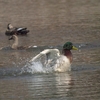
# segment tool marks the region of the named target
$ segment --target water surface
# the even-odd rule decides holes
[[[100,98],[100,41],[100,4],[100,0],[75,0],[77,1],[71,0],[27,0],[26,2],[23,0],[18,1],[10,0],[9,1],[1,0],[0,3],[0,47],[6,47],[12,44],[12,41],[8,41],[8,37],[4,34],[6,29],[6,25],[10,22],[15,26],[23,26],[27,27],[30,31],[29,35],[23,37],[19,36],[19,45],[32,46],[36,45],[38,48],[33,48],[26,50],[8,50],[8,49],[0,51],[0,100],[99,100]],[[29,69],[23,70],[29,61],[36,55],[43,50],[49,48],[57,48],[61,51],[63,44],[67,41],[71,41],[71,42],[80,49],[77,51],[72,51],[73,55],[73,62],[71,66],[71,72],[56,73],[52,72],[48,73],[43,73],[33,72]]]

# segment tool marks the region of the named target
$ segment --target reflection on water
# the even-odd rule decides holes
[[[41,98],[42,100],[43,98],[47,99],[53,97],[51,98],[58,97],[56,98],[66,96],[68,95],[68,92],[70,87],[71,77],[70,78],[69,74],[66,74],[62,73],[64,74],[60,73],[62,74],[47,75],[45,76],[44,74],[43,77],[39,77],[41,76],[37,77],[36,75],[36,77],[32,79],[32,77],[29,81],[28,79],[29,85],[28,83],[28,88],[32,90],[30,91],[36,91],[32,94],[33,98],[37,99]]]
[[[10,98],[10,100],[15,99],[24,99],[22,98],[29,99],[27,98],[34,99],[42,99],[40,100],[46,99],[46,100],[50,98],[54,98],[57,97],[61,98],[67,96],[68,94],[69,88],[70,90],[71,76],[69,74],[63,73],[59,73],[61,74],[55,74],[51,75],[53,74],[43,75],[37,75],[28,77],[18,78],[19,77],[15,78],[2,79],[0,83],[0,92],[1,96],[0,97],[1,99],[5,99],[5,98],[9,100]]]
[[[77,72],[65,73],[47,74],[39,74],[30,76],[16,77],[10,77],[3,79],[0,80],[0,99],[12,100],[14,99],[21,100],[25,99],[26,100],[30,99],[47,100],[55,100],[53,99],[60,100],[70,100],[70,99],[74,100],[78,99],[79,100],[83,100],[88,98],[90,100],[99,100],[100,94],[100,79],[99,75],[100,71],[93,71],[81,72],[75,71]]]

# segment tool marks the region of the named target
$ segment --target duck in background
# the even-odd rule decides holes
[[[14,35],[15,30],[16,32],[16,34],[19,35],[28,35],[26,34],[30,31],[25,27],[12,27],[14,26],[9,23],[7,26],[7,31],[6,29],[5,35],[9,36]]]
[[[45,50],[41,52],[37,55],[34,57],[29,61],[31,64],[31,66],[33,62],[39,62],[37,61],[41,62],[38,60],[42,59],[41,63],[42,63],[43,66],[45,66],[45,69],[48,68],[46,69],[51,68],[53,71],[60,72],[70,71],[71,69],[72,57],[73,59],[72,55],[71,50],[77,50],[79,49],[74,46],[73,45],[71,42],[67,42],[63,45],[62,54],[59,53],[61,52],[57,49],[45,49]],[[42,60],[44,59],[44,61]]]
[[[13,43],[9,46],[5,47],[1,47],[0,50],[28,50],[32,48],[37,48],[37,46],[18,46],[19,42],[18,36],[16,32],[16,30],[12,36],[9,36],[11,37],[7,39],[9,40],[13,40]]]
[[[12,45],[11,46],[12,49],[18,49],[18,37],[16,33],[10,37],[9,40],[13,40],[14,41]]]
[[[27,49],[29,47],[25,46],[18,46],[18,40],[19,42],[18,37],[16,32],[14,32],[14,36],[13,34],[9,39],[9,40],[13,40],[13,44],[11,46],[12,49],[17,50]]]

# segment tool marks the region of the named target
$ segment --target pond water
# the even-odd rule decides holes
[[[88,99],[91,100],[99,100],[100,96],[100,88],[99,90],[100,84],[100,79],[99,75],[100,71],[100,56],[98,55],[100,51],[100,45],[96,46],[92,45],[94,46],[94,48],[90,45],[87,46],[83,48],[79,49],[79,51],[71,51],[73,52],[74,60],[71,67],[71,71],[69,72],[64,72],[60,73],[54,72],[50,72],[46,73],[42,72],[41,73],[37,71],[31,70],[27,68],[27,70],[23,71],[24,68],[27,64],[29,60],[41,51],[42,50],[38,48],[38,50],[37,50],[33,48],[31,50],[27,51],[22,50],[20,51],[13,51],[15,50],[9,51],[1,51],[0,54],[2,57],[2,59],[0,61],[2,61],[2,63],[0,69],[0,99],[3,100],[14,100],[12,99],[19,100],[29,100],[27,99],[33,100],[31,99],[46,100],[77,100],[75,99],[82,100]],[[42,67],[38,64],[34,66],[39,70],[38,68],[38,66]],[[80,44],[76,44],[77,47]],[[3,61],[6,60],[6,62]]]
[[[0,19],[1,17],[0,23],[3,27],[0,27],[0,47],[6,47],[13,42],[8,42],[8,37],[4,35],[4,30],[6,30],[6,25],[10,22],[16,26],[20,25],[25,26],[29,28],[30,32],[27,37],[23,36],[19,36],[19,45],[36,46],[38,47],[33,47],[27,50],[14,50],[6,49],[0,51],[0,100],[100,100],[100,32],[100,4],[100,0],[75,0],[77,1],[71,0],[32,0],[27,0],[25,3],[24,0],[16,1],[11,0],[7,1],[1,0],[0,3],[0,7],[2,7],[0,10]],[[56,48],[61,51],[63,44],[67,41],[71,41],[80,50],[72,51],[73,57],[73,61],[71,67],[71,71],[67,72],[50,72],[46,73],[42,72],[37,72],[29,68],[28,62],[35,56],[43,50],[50,48]],[[40,66],[38,63],[35,67],[39,70]]]

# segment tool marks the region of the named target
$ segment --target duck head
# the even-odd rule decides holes
[[[10,30],[14,28],[11,24],[10,22],[7,26],[7,29]]]
[[[70,61],[71,63],[72,61],[72,54],[70,50],[77,50],[79,49],[74,46],[73,45],[71,42],[66,42],[63,46],[63,53]]]
[[[73,45],[71,42],[67,42],[63,45],[63,49],[70,50],[77,50],[79,49],[74,46]]]

